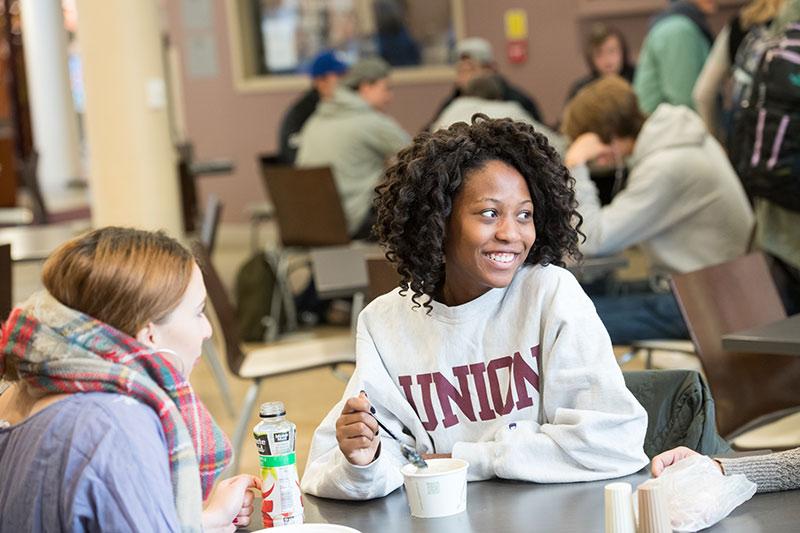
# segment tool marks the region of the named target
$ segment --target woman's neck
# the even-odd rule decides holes
[[[68,396],[68,393],[43,395],[32,392],[28,386],[21,382],[17,381],[11,383],[9,387],[0,396],[0,419],[4,420],[12,425],[18,424],[48,406]]]

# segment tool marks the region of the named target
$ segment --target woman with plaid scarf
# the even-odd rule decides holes
[[[201,352],[202,341],[211,335],[211,327],[203,312],[206,296],[202,275],[191,253],[165,234],[113,227],[93,231],[64,244],[49,257],[43,268],[44,291],[37,293],[13,311],[3,327],[0,345],[0,531],[233,531],[236,526],[248,526],[253,510],[253,489],[261,486],[256,476],[242,475],[219,482],[212,493],[214,482],[231,458],[231,446],[193,390],[187,378]]]

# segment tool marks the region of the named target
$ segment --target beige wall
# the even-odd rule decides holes
[[[237,169],[233,175],[201,178],[201,193],[216,192],[225,203],[225,220],[245,220],[244,207],[249,203],[264,200],[264,195],[256,163],[257,153],[276,151],[277,131],[283,114],[299,92],[277,92],[258,94],[238,94],[233,87],[226,14],[223,2],[213,1],[213,20],[219,75],[210,79],[190,79],[186,71],[185,37],[195,30],[185,30],[178,0],[166,2],[169,36],[182,53],[182,78],[188,137],[195,145],[198,158],[228,157],[234,160]],[[633,14],[586,18],[579,15],[579,7],[588,0],[464,0],[466,34],[487,38],[494,46],[500,69],[512,82],[528,91],[538,101],[547,121],[555,122],[559,115],[568,86],[585,71],[581,50],[581,33],[593,20],[602,20],[616,25],[626,33],[634,53],[638,50],[653,12],[645,10]],[[451,91],[448,82],[397,86],[389,112],[411,133],[417,132],[430,119],[441,101]],[[503,15],[509,8],[525,8],[528,14],[529,36],[529,59],[523,65],[512,65],[506,60]],[[735,0],[728,0],[712,22],[717,31],[730,14]],[[608,0],[612,5],[622,3]]]

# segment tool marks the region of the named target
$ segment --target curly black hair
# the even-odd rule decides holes
[[[577,204],[574,194],[574,180],[545,136],[528,124],[507,119],[489,119],[485,114],[475,114],[471,125],[461,122],[432,133],[426,132],[417,135],[411,145],[399,152],[396,162],[386,170],[385,180],[376,188],[377,222],[372,229],[386,252],[387,259],[394,263],[401,277],[401,295],[411,289],[413,303],[431,310],[430,302],[444,282],[444,245],[447,222],[452,210],[454,200],[468,175],[493,160],[501,161],[516,169],[526,180],[534,204],[533,217],[537,238],[526,259],[527,264],[555,264],[563,267],[565,257],[580,258],[578,243],[582,218],[576,210]]]

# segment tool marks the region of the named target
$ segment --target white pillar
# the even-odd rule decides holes
[[[146,229],[163,229],[175,237],[183,235],[175,152],[170,135],[164,67],[161,45],[161,23],[156,0],[78,0],[78,43],[83,62],[85,97],[85,127],[88,144],[93,223],[95,227],[110,225],[133,226]]]
[[[69,181],[80,177],[80,168],[77,118],[72,99],[67,60],[67,38],[60,0],[21,0],[21,13],[24,55],[33,132],[34,146],[39,153],[38,179],[40,187],[47,198],[53,198],[64,192]]]

